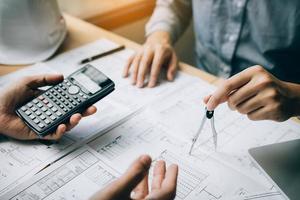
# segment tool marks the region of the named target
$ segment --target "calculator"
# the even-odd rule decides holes
[[[82,112],[88,107],[106,96],[114,90],[115,86],[114,82],[100,71],[91,65],[89,64],[71,74],[60,83],[46,90],[42,94],[23,105],[16,110],[17,115],[39,136],[42,137],[55,131],[59,124],[66,123],[73,114]]]

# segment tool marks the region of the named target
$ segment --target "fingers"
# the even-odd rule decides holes
[[[169,193],[175,195],[176,193],[176,189],[178,173],[178,166],[174,164],[173,164],[169,166],[166,172],[164,181],[163,182],[163,188]]]
[[[42,138],[42,139],[47,140],[59,140],[67,130],[67,126],[64,124],[60,124],[57,128],[55,133],[48,135]]]
[[[137,80],[139,67],[142,56],[142,52],[138,52],[140,53],[137,53],[133,61],[131,66],[132,70],[132,82],[130,82],[134,85],[136,84]]]
[[[41,139],[50,140],[58,140],[62,137],[65,132],[69,131],[75,127],[77,125],[78,125],[83,116],[88,116],[94,114],[97,110],[98,109],[94,106],[91,106],[82,113],[84,114],[77,113],[72,115],[69,120],[69,123],[65,124],[60,124],[57,128],[55,133],[47,135]],[[35,137],[31,139],[34,139],[39,138],[34,133]]]
[[[130,195],[131,199],[142,199],[147,196],[149,192],[148,189],[148,172],[142,181],[141,181],[131,193]]]
[[[117,181],[110,185],[110,188],[108,189],[110,194],[114,194],[113,199],[124,197],[128,197],[133,189],[142,181],[147,174],[149,169],[151,165],[151,158],[147,155],[143,155],[138,158],[129,168],[122,177],[120,177]]]
[[[260,108],[259,108],[251,112],[247,115],[249,119],[255,121],[267,119],[266,113],[267,114],[269,112],[268,107],[262,107]]]
[[[176,73],[177,71],[178,62],[177,57],[175,53],[173,53],[171,59],[171,60],[168,67],[167,74],[167,80],[169,81],[173,81]]]
[[[209,110],[213,110],[220,104],[224,102],[228,99],[228,97],[232,92],[241,87],[250,81],[252,76],[253,76],[253,71],[252,73],[251,68],[245,70],[240,73],[235,75],[224,82],[224,84],[215,91],[211,96],[207,103],[207,109]]]
[[[206,105],[207,104],[212,95],[207,95],[209,96],[204,97],[203,101]]]
[[[256,95],[249,99],[236,106],[237,111],[241,113],[242,114],[248,114],[258,109],[259,108],[263,107],[264,105],[263,101],[259,100],[260,99],[259,96],[261,95]]]
[[[142,88],[144,85],[145,78],[148,73],[151,66],[154,55],[154,52],[148,48],[147,47],[144,51],[143,56],[141,60],[138,72],[137,85],[137,87]]]
[[[162,51],[159,48],[155,53],[153,60],[153,62],[151,68],[150,76],[149,80],[148,87],[154,87],[156,84],[159,77],[160,72],[164,61],[163,55],[164,56]]]
[[[47,75],[39,75],[26,77],[24,80],[26,85],[30,87],[31,88],[35,89],[39,87],[41,87],[49,85],[53,85],[59,83],[63,81],[63,75],[59,74],[51,74]]]
[[[163,172],[164,177],[161,184],[161,182],[163,169],[165,167],[164,163],[159,163],[159,164],[156,169],[158,171],[156,171],[159,175],[156,177],[155,184],[153,182],[153,186],[155,186],[155,189],[152,189],[150,194],[145,198],[148,199],[158,199],[165,200],[174,199],[176,195],[176,191],[178,172],[178,166],[174,164],[170,165],[165,172],[164,174]]]
[[[237,106],[251,97],[252,97],[258,93],[259,88],[257,88],[253,82],[252,80],[245,85],[240,88],[230,95],[228,99],[228,103],[229,107],[233,110],[236,110]]]
[[[132,64],[135,57],[135,55],[131,55],[133,56],[129,56],[131,57],[128,59],[126,64],[123,70],[123,73],[122,74],[124,78],[128,77],[129,75],[130,68]]]
[[[167,70],[167,80],[172,81],[175,77],[178,65],[178,60],[175,52],[170,44],[160,43],[155,43],[153,44],[145,44],[143,49],[139,51],[136,55],[130,57],[127,62],[123,70],[123,77],[127,77],[129,75],[129,71],[131,70],[132,82],[133,85],[137,85],[137,87],[143,88],[146,77],[150,72],[149,84],[148,82],[148,87],[154,87],[158,81],[160,72],[162,67],[166,64]]]
[[[97,107],[93,106],[88,107],[82,114],[82,117],[86,117],[94,114],[97,112]]]
[[[70,122],[66,124],[67,128],[67,131],[69,131],[75,127],[75,126],[79,124],[80,120],[82,119],[82,115],[78,113],[77,113],[73,115],[72,115],[69,121]]]
[[[130,191],[141,181],[148,172],[149,169],[151,165],[151,158],[147,155],[142,155],[144,156],[140,156],[129,168],[126,172],[121,178],[119,182],[120,185],[126,186],[127,189],[130,189]]]
[[[154,168],[153,175],[152,183],[151,188],[152,192],[154,190],[160,189],[161,187],[162,181],[164,180],[166,171],[166,165],[164,161],[162,160],[159,161],[158,160]]]
[[[144,155],[142,156],[141,156],[136,160],[132,164],[125,173],[125,174],[115,181],[110,184],[101,191],[95,194],[91,199],[111,200],[112,199],[129,199],[131,191],[145,178],[151,165],[151,159],[148,155]]]

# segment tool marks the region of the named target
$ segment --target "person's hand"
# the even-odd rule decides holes
[[[54,85],[64,80],[62,75],[39,75],[37,76],[29,76],[15,83],[5,90],[0,97],[0,133],[13,138],[24,140],[31,140],[39,138],[36,133],[31,130],[15,113],[15,109],[22,105],[33,98],[38,96],[42,91],[38,88],[45,86]],[[39,139],[52,140],[57,140],[62,137],[65,132],[68,131],[78,124],[82,117],[90,115],[96,112],[96,106],[91,106],[85,110],[82,114],[77,113],[71,116],[69,123],[65,124],[60,124],[54,133],[48,135]]]
[[[148,155],[143,155],[136,160],[129,168],[125,173],[125,174],[115,181],[110,184],[102,190],[93,195],[92,200],[124,200],[133,199],[144,200],[148,199],[157,200],[170,200],[175,198],[176,192],[177,177],[178,173],[178,169],[177,165],[170,165],[167,170],[164,161],[157,161],[153,173],[153,178],[150,192],[148,186],[148,172],[151,165],[151,159]]]
[[[151,34],[147,39],[141,50],[134,55],[130,57],[123,71],[123,77],[128,77],[130,72],[132,80],[132,84],[140,88],[144,87],[146,78],[149,75],[148,87],[153,87],[157,84],[162,68],[166,66],[166,75],[167,80],[172,81],[174,78],[177,71],[178,66],[178,62],[176,54],[171,44],[169,33],[162,31],[158,31]]]
[[[290,118],[290,117],[300,115],[300,85],[295,84],[282,81],[279,80],[266,71],[262,66],[255,66],[247,69],[238,74],[235,75],[227,80],[211,95],[204,98],[208,110],[213,110],[220,104],[227,101],[230,108],[248,116],[249,119],[254,120],[265,120],[284,121]]]

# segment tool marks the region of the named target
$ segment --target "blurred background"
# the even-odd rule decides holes
[[[111,31],[119,35],[123,36],[140,44],[143,44],[145,40],[145,25],[149,19],[155,6],[155,0],[58,0],[62,12],[75,16],[100,27]],[[185,33],[175,45],[176,50],[180,60],[189,64],[195,65],[194,56],[194,39],[192,23],[191,23]]]

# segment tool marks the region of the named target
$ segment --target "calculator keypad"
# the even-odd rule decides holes
[[[20,108],[19,111],[33,126],[40,130],[44,130],[48,126],[60,119],[64,114],[76,107],[88,99],[88,95],[81,91],[79,87],[71,83],[69,80],[65,79],[63,82],[51,88],[41,95],[34,99],[30,102]]]

